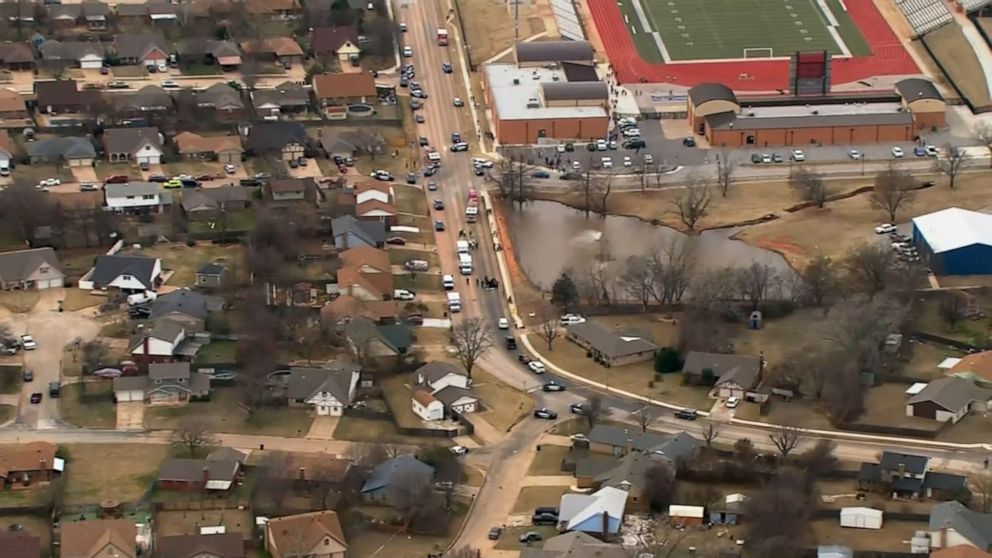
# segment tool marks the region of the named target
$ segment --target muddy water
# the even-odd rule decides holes
[[[729,238],[737,231],[728,229],[707,231],[697,236],[689,236],[668,227],[652,225],[636,218],[615,216],[600,218],[594,215],[586,220],[584,213],[557,202],[538,201],[525,205],[522,211],[507,208],[505,212],[517,258],[531,282],[543,289],[549,289],[562,270],[568,267],[579,269],[587,267],[587,263],[605,250],[616,260],[621,261],[632,255],[645,255],[669,245],[673,239],[685,239],[693,245],[700,270],[732,266],[746,266],[759,261],[791,274],[791,269],[781,255]]]

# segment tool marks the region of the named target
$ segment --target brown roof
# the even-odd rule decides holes
[[[0,477],[6,478],[11,472],[45,470],[52,470],[57,446],[49,442],[32,442],[23,444],[8,444],[0,445]]]
[[[354,248],[348,249],[340,253],[339,257],[342,263],[342,267],[349,267],[360,268],[364,266],[368,266],[386,273],[390,273],[390,262],[388,252],[369,246],[363,246]]]
[[[973,546],[964,544],[938,550],[931,553],[929,558],[992,558],[992,554],[981,550]]]
[[[969,372],[985,379],[992,380],[992,351],[984,351],[967,355],[961,358],[960,362],[950,369],[950,373],[955,374]]]
[[[165,558],[195,558],[205,555],[218,558],[241,558],[245,557],[244,544],[244,537],[240,532],[203,535],[180,535],[159,537],[156,542],[156,554]]]
[[[286,179],[273,179],[270,183],[270,188],[273,193],[287,193],[305,191],[306,187],[304,183],[301,179],[288,178]]]
[[[274,37],[274,38],[246,41],[241,44],[242,50],[246,53],[272,53],[278,56],[302,56],[304,53],[299,44],[293,39],[289,37]]]
[[[368,212],[377,210],[381,210],[387,213],[394,215],[396,214],[396,208],[391,204],[385,203],[379,200],[367,200],[357,205],[355,212],[357,217],[363,217]]]
[[[437,401],[431,394],[426,391],[422,390],[418,390],[413,393],[413,399],[422,405],[426,406],[435,401]]]
[[[17,532],[0,531],[0,548],[3,548],[3,554],[4,558],[38,558],[41,554],[41,547],[39,538],[23,531]]]
[[[352,286],[359,286],[377,298],[383,298],[387,293],[391,293],[392,285],[392,278],[391,274],[383,273],[362,273],[358,268],[352,267],[343,267],[337,271],[337,280],[341,290],[346,291]],[[388,281],[389,285],[384,284]]]
[[[304,548],[309,550],[316,546],[324,537],[329,537],[347,549],[347,543],[337,513],[333,511],[319,511],[309,513],[271,519],[266,526],[270,542],[274,548]],[[277,554],[273,558],[281,558]]]
[[[25,100],[21,94],[9,88],[0,88],[0,112],[7,112],[26,111]]]
[[[336,52],[341,46],[348,42],[357,47],[358,45],[358,30],[353,26],[340,26],[336,27],[320,27],[314,28],[311,32],[311,47],[315,55],[320,56]]]
[[[215,153],[226,151],[243,151],[240,138],[237,136],[225,135],[227,136],[203,136],[190,132],[183,132],[173,137],[180,154],[208,152]]]
[[[315,96],[319,99],[325,99],[351,97],[371,97],[376,95],[375,81],[371,73],[326,73],[313,76],[312,84]]]
[[[343,294],[321,308],[321,315],[323,320],[331,319],[336,320],[347,317],[365,317],[377,321],[386,318],[395,318],[399,313],[399,306],[396,301],[363,301],[346,294]]]
[[[63,523],[61,527],[61,558],[92,558],[100,551],[111,545],[118,550],[118,557],[123,558],[135,558],[137,529],[134,521],[122,519],[101,519]]]

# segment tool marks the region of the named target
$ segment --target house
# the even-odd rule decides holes
[[[96,150],[88,137],[69,137],[54,137],[27,143],[26,148],[32,164],[63,164],[70,167],[77,167],[92,166],[96,157]]]
[[[438,420],[443,419],[445,410],[448,414],[463,414],[477,412],[479,405],[479,400],[470,388],[471,381],[462,370],[446,362],[435,361],[423,365],[414,372],[413,379],[414,388],[413,399],[414,411],[425,420]],[[435,416],[433,410],[435,406],[431,403],[418,402],[418,394],[425,394],[430,397],[430,401],[442,403],[442,415],[435,418],[426,418],[425,412]],[[425,413],[418,411],[418,406],[424,407]],[[421,400],[428,401],[427,397],[420,395]]]
[[[412,395],[412,411],[424,421],[436,421],[444,419],[444,407],[443,403],[435,398],[427,391],[420,389],[415,389]]]
[[[928,498],[947,499],[960,497],[967,492],[967,478],[962,476],[929,471],[929,457],[902,453],[893,451],[884,451],[879,463],[862,463],[858,475],[858,486],[864,490],[875,489],[910,498]]]
[[[345,558],[348,547],[337,512],[326,510],[270,519],[266,524],[265,546],[268,553],[272,558]]]
[[[466,389],[471,385],[471,381],[463,370],[449,363],[440,361],[435,361],[423,365],[414,372],[415,379],[415,383],[426,387],[433,391],[438,391],[450,386]]]
[[[763,358],[746,355],[725,354],[690,351],[686,358],[683,368],[683,375],[694,378],[697,383],[707,383],[710,379],[715,380],[715,385],[712,395],[722,398],[736,397],[743,399],[747,391],[754,389],[760,381],[764,363]]]
[[[36,99],[36,105],[39,112],[51,115],[69,113],[77,113],[88,112],[101,97],[98,91],[79,91],[76,80],[53,80],[51,81],[35,81],[33,85]]]
[[[122,184],[105,184],[104,189],[105,204],[107,208],[118,213],[159,213],[163,211],[164,206],[171,204],[171,194],[162,190],[160,184],[149,182],[131,182]]]
[[[384,223],[378,222],[361,221],[350,215],[345,215],[333,219],[331,224],[335,247],[341,250],[365,246],[369,246],[377,248],[384,248],[386,239],[386,227]]]
[[[5,558],[37,558],[41,557],[41,545],[40,538],[22,531],[0,531],[0,548],[4,548],[4,554]]]
[[[195,97],[197,107],[215,115],[219,120],[225,122],[236,121],[245,117],[247,113],[245,104],[242,99],[240,91],[225,83],[215,83],[202,91],[196,92]]]
[[[20,93],[9,88],[0,88],[0,119],[11,120],[28,118],[29,115],[26,106],[24,98]]]
[[[329,159],[340,158],[354,157],[359,149],[346,138],[344,133],[340,133],[330,128],[323,128],[319,130],[319,136],[321,148]]]
[[[934,551],[929,554],[929,558],[992,558],[992,553],[981,550],[973,546],[965,544],[958,545]]]
[[[102,290],[117,289],[128,292],[156,290],[161,283],[161,260],[138,254],[131,255],[103,255],[96,258],[94,267],[83,278],[80,282],[83,289],[82,283],[91,282],[93,288]]]
[[[274,19],[282,19],[282,20],[295,18],[301,11],[300,3],[296,0],[247,0],[244,4],[245,11],[252,16],[257,17],[265,16]]]
[[[179,21],[178,12],[180,8],[176,5],[158,0],[150,0],[143,4],[117,4],[117,17],[120,24],[135,25],[170,26],[174,25]],[[202,5],[194,2],[193,7]]]
[[[708,507],[709,517],[709,523],[716,525],[737,525],[741,521],[748,498],[746,495],[740,493],[726,494],[719,502]]]
[[[170,320],[160,320],[151,327],[143,330],[131,337],[128,346],[129,353],[140,362],[170,362],[177,357],[193,357],[199,349],[199,344],[188,340],[183,326]]]
[[[348,62],[352,56],[358,56],[362,53],[359,44],[358,30],[353,26],[340,26],[336,27],[317,27],[312,29],[310,35],[311,50],[316,58],[326,61],[336,58],[342,62]]]
[[[336,362],[329,368],[291,368],[287,383],[287,398],[291,405],[309,405],[320,415],[341,416],[345,407],[350,406],[353,401],[359,380],[360,366],[346,362]]]
[[[658,464],[669,464],[666,458],[648,453],[632,452],[618,459],[607,458],[592,456],[577,460],[575,472],[576,484],[579,488],[596,490],[606,487],[618,488],[628,493],[628,506],[633,511],[647,511],[650,507],[650,497],[645,495],[648,482],[647,471]],[[675,468],[671,469],[673,475]]]
[[[162,536],[157,537],[156,542],[155,556],[159,558],[245,558],[244,534],[231,532],[233,533],[224,533]]]
[[[167,406],[184,405],[193,399],[204,398],[210,395],[210,376],[197,372],[191,372],[189,362],[153,362],[149,367],[149,376],[125,376],[114,379],[114,393],[117,402],[146,401],[152,406]],[[154,354],[154,339],[148,341],[150,351]],[[143,341],[150,338],[144,337]]]
[[[190,39],[180,42],[177,46],[178,55],[182,61],[189,64],[195,64],[216,65],[221,67],[223,71],[232,71],[242,64],[241,51],[236,43],[225,40],[212,40]]]
[[[433,481],[435,471],[433,467],[420,461],[411,454],[401,454],[374,467],[362,488],[361,493],[364,499],[369,502],[389,504],[391,487],[397,484],[402,485],[422,482]]]
[[[341,294],[321,308],[321,321],[325,324],[335,324],[356,317],[363,317],[378,323],[394,323],[400,314],[399,304],[395,301],[389,300],[366,301],[347,294]]]
[[[277,202],[300,201],[305,200],[306,196],[306,184],[302,179],[294,178],[285,178],[281,179],[272,179],[269,183],[269,190],[273,200]]]
[[[157,484],[159,489],[186,492],[193,492],[214,491],[221,492],[229,490],[235,486],[241,466],[238,461],[230,460],[215,460],[168,458],[161,464]]]
[[[369,301],[384,300],[392,296],[393,284],[393,278],[388,252],[369,246],[361,246],[357,248],[350,248],[341,253],[339,257],[341,265],[337,273],[337,284],[340,292],[359,299]]]
[[[63,287],[65,275],[60,262],[54,250],[49,247],[0,253],[0,290],[25,289],[42,289]]]
[[[305,57],[305,53],[298,43],[291,37],[273,37],[273,38],[250,40],[241,43],[241,48],[246,56],[251,56],[261,61],[273,62],[285,66],[290,66],[303,64]]]
[[[269,154],[279,155],[282,161],[297,159],[303,156],[308,142],[305,130],[301,124],[294,122],[260,122],[252,125],[247,132],[246,149],[256,155]]]
[[[249,207],[251,198],[251,189],[239,186],[224,186],[215,188],[201,188],[184,191],[182,196],[181,205],[186,217],[192,221],[215,220],[223,213],[241,211]]]
[[[157,165],[162,162],[163,146],[163,139],[157,127],[136,127],[134,128],[111,128],[104,131],[103,140],[104,148],[110,163],[136,163],[140,164]]]
[[[840,523],[841,527],[845,527],[867,529],[881,529],[883,522],[883,511],[876,509],[865,507],[845,507],[840,510]]]
[[[520,554],[520,558],[629,558],[627,551],[619,545],[607,543],[593,537],[586,533],[579,531],[572,531],[547,539],[542,548],[527,546],[523,547]]]
[[[0,3],[0,12],[15,26],[20,26],[20,28],[25,28],[34,26],[38,18],[35,16],[42,12],[43,8],[37,4],[26,2],[22,3]]]
[[[683,505],[670,505],[668,509],[669,520],[672,525],[688,527],[698,527],[704,522],[705,514],[705,509],[703,506]]]
[[[397,357],[406,354],[412,343],[412,332],[410,326],[403,324],[379,325],[366,318],[359,317],[351,320],[345,327],[345,336],[353,353],[362,358],[368,358]]]
[[[200,267],[195,274],[195,285],[200,288],[219,288],[223,286],[225,277],[227,270],[223,265],[216,263],[207,263]]]
[[[0,66],[10,71],[30,71],[34,69],[35,65],[34,54],[30,46],[26,43],[4,43],[0,45]],[[30,3],[18,3],[19,7],[25,8],[28,10],[33,10],[34,6]]]
[[[113,46],[118,58],[122,64],[155,65],[161,62],[166,62],[173,51],[162,33],[120,33],[114,36]]]
[[[397,210],[394,204],[394,197],[391,185],[380,182],[366,182],[357,183],[355,190],[355,204],[354,213],[358,219],[366,221],[380,221],[390,225],[397,225]]]
[[[605,487],[591,494],[565,494],[561,497],[558,516],[560,530],[576,531],[600,534],[603,538],[618,534],[624,518],[627,503],[628,493],[621,489],[610,487]]]
[[[99,41],[60,41],[51,39],[45,41],[38,49],[43,64],[48,67],[57,69],[74,66],[84,69],[99,69],[103,66],[107,51],[106,45]]]
[[[250,94],[253,106],[257,115],[261,117],[276,116],[283,114],[300,114],[308,111],[310,104],[309,92],[300,85],[290,82],[286,82],[271,89],[254,89]]]
[[[25,443],[0,445],[0,476],[2,488],[19,487],[25,487],[58,479],[63,473],[65,468],[65,462],[62,458],[56,457],[57,447],[53,442],[27,442]]]
[[[222,136],[204,136],[191,132],[181,132],[173,138],[180,156],[186,159],[215,160],[221,163],[241,163],[244,150],[239,137],[226,135]]]
[[[929,525],[929,533],[932,548],[948,548],[960,545],[968,545],[987,552],[992,550],[992,514],[980,513],[969,509],[957,501],[948,501],[935,506],[930,510]]]
[[[313,76],[312,82],[315,105],[321,113],[330,118],[346,118],[346,105],[360,103],[369,104],[378,99],[374,79],[371,73],[326,73]]]
[[[616,426],[604,425],[595,425],[587,435],[590,451],[594,453],[622,456],[634,451],[648,453],[666,458],[673,463],[690,458],[698,451],[699,443],[685,431],[670,435],[651,432],[639,432],[635,430]]]
[[[653,359],[658,347],[647,333],[635,332],[613,331],[593,321],[588,321],[584,323],[568,325],[566,329],[566,338],[589,351],[595,360],[608,367],[629,364]]]
[[[186,288],[180,288],[158,296],[152,303],[148,319],[154,323],[164,319],[173,321],[183,326],[187,332],[195,333],[204,331],[207,320],[212,312],[217,312],[223,309],[223,299]]]
[[[139,545],[143,537],[134,521],[126,519],[96,519],[76,521],[62,521],[60,527],[60,558],[103,558],[107,557],[124,558],[137,558]]]
[[[153,85],[147,85],[134,93],[118,95],[112,98],[116,110],[121,117],[128,119],[145,119],[164,116],[174,110],[174,104],[171,95],[159,86]]]
[[[947,423],[955,424],[970,412],[986,412],[992,399],[992,391],[979,387],[971,380],[952,376],[937,379],[929,383],[920,392],[913,395],[906,402],[906,416],[927,418]]]

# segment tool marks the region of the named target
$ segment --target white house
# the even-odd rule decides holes
[[[442,410],[441,417],[426,420],[440,420],[443,416],[445,410],[453,414],[463,414],[476,412],[479,408],[479,400],[471,390],[471,379],[459,368],[446,362],[434,361],[426,364],[417,369],[414,375],[414,385],[413,404],[416,410],[417,404],[417,393],[421,392],[429,395],[433,401],[440,401]]]
[[[140,164],[160,164],[163,150],[163,138],[157,127],[138,127],[134,128],[113,128],[105,130],[103,140],[109,162],[114,163],[134,162]]]
[[[344,409],[353,402],[360,375],[360,366],[346,362],[337,362],[328,368],[291,368],[287,383],[287,397],[291,405],[306,405],[314,409],[318,415],[341,416]]]
[[[162,265],[160,259],[137,254],[133,255],[106,255],[97,257],[93,268],[79,280],[79,288],[85,290],[96,289],[100,290],[119,289],[126,292],[155,291],[161,283]]]
[[[845,527],[867,529],[881,529],[883,522],[883,511],[866,507],[847,507],[840,510],[840,523],[841,527]]]
[[[103,65],[105,58],[98,53],[93,51],[89,51],[81,54],[77,59],[82,69],[94,69],[99,70]]]
[[[457,367],[446,362],[435,361],[425,364],[415,371],[417,384],[429,387],[432,393],[450,386],[466,389],[471,385],[471,381],[465,373]]]
[[[434,398],[441,401],[445,408],[455,413],[464,414],[476,412],[478,410],[479,400],[470,389],[466,389],[454,386],[449,386],[436,391],[432,395]]]
[[[435,421],[444,419],[444,407],[443,403],[435,398],[428,392],[422,390],[418,390],[413,393],[412,400],[412,409],[415,414],[425,421]]]
[[[152,327],[132,337],[129,344],[129,353],[138,360],[146,362],[150,361],[157,362],[167,361],[176,356],[177,350],[186,339],[185,327],[177,323],[169,320],[161,320]]]
[[[161,212],[167,193],[163,192],[159,184],[148,182],[133,182],[125,184],[106,184],[104,188],[105,202],[108,209],[118,213],[129,212]]]

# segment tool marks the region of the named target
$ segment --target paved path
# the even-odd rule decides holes
[[[522,484],[525,486],[562,486],[569,487],[575,485],[575,480],[572,476],[566,475],[551,475],[547,476],[526,476]]]

